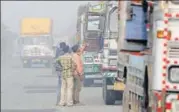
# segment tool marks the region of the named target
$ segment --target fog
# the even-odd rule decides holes
[[[64,41],[70,44],[72,44],[68,41],[73,39],[70,38],[74,38],[76,33],[76,28],[77,10],[79,5],[85,4],[89,2],[90,1],[2,1],[1,4],[1,41],[1,47],[2,49],[1,51],[2,57],[1,57],[5,62],[6,63],[0,64],[4,66],[5,64],[9,65],[10,64],[6,62],[14,58],[14,55],[17,55],[17,52],[20,52],[17,44],[17,40],[16,39],[20,37],[20,24],[22,19],[26,17],[46,17],[52,19],[53,22],[52,27],[52,34],[55,39],[53,40],[58,41]],[[64,38],[67,37],[69,38]]]
[[[52,19],[53,21],[53,34],[57,36],[64,36],[68,34],[74,34],[76,29],[76,21],[77,9],[80,4],[84,4],[88,2],[89,1],[2,1],[1,4],[1,22],[8,26],[11,31],[16,33],[19,34],[20,30],[20,20],[24,17],[48,17]]]

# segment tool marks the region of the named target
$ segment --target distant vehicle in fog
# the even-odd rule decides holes
[[[23,66],[24,67],[40,66],[51,67],[52,60],[53,56],[53,49],[52,51],[53,40],[51,32],[52,23],[51,19],[47,18],[23,18],[21,22],[21,35],[19,41],[19,42],[21,49],[21,58]]]

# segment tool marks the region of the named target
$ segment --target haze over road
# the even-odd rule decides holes
[[[4,68],[3,67],[3,72],[4,72],[1,77],[1,107],[2,111],[0,112],[101,112],[118,112],[122,109],[120,105],[110,106],[108,106],[104,105],[102,98],[102,88],[100,87],[83,88],[82,93],[81,100],[84,104],[85,105],[70,107],[63,107],[65,108],[57,107],[55,106],[56,100],[56,93],[57,79],[56,75],[52,75],[51,70],[52,69],[38,68],[33,68],[27,69],[21,68],[15,67],[17,68],[8,68],[5,74]]]

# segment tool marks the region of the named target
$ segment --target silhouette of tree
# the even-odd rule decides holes
[[[13,50],[14,46],[14,41],[16,40],[17,36],[17,34],[16,34],[9,30],[9,29],[5,24],[1,23],[1,55],[5,62],[6,61],[10,59],[11,59],[12,55],[14,48]]]

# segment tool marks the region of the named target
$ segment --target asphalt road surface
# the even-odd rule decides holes
[[[81,101],[84,105],[69,107],[59,107],[55,106],[56,102],[56,99],[57,77],[51,73],[51,69],[39,68],[35,68],[25,69],[20,67],[20,66],[12,68],[13,67],[3,67],[3,63],[1,66],[1,112],[122,112],[122,107],[119,105],[112,106],[108,106],[104,105],[102,98],[102,88],[100,87],[83,88],[81,94]]]

